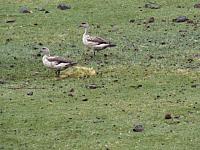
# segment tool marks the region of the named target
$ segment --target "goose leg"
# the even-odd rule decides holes
[[[59,77],[60,75],[60,70],[56,70],[55,73],[56,73],[56,77]]]
[[[58,72],[58,77],[60,77],[60,69]]]
[[[96,54],[95,50],[93,50],[93,54],[95,57]]]

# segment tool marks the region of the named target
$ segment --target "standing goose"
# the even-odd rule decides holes
[[[44,65],[45,66],[51,69],[54,69],[56,74],[56,77],[59,77],[60,75],[60,71],[64,70],[77,64],[78,63],[68,60],[65,59],[65,58],[57,56],[50,56],[50,52],[48,48],[47,47],[43,47],[41,50],[42,54],[43,52],[43,56],[42,60]]]
[[[111,42],[104,40],[106,39],[100,38],[102,37],[91,36],[88,34],[89,24],[87,23],[81,23],[80,27],[82,27],[86,30],[85,31],[82,38],[83,44],[88,47],[93,49],[93,52],[95,56],[95,52],[98,51],[105,49],[109,47],[114,47],[117,45],[113,44],[109,43]]]

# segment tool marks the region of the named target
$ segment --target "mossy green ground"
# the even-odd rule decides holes
[[[76,0],[64,1],[72,6],[71,10],[62,11],[56,8],[61,1],[17,0],[0,0],[0,79],[6,83],[0,85],[0,149],[92,149],[109,149],[113,150],[122,149],[153,149],[196,150],[200,148],[199,138],[200,134],[200,75],[199,70],[200,60],[200,35],[200,10],[193,7],[197,0],[166,0],[156,1],[161,5],[161,9],[148,9],[143,7],[147,1],[131,0],[122,1],[118,0]],[[80,79],[70,78],[62,80],[56,80],[53,71],[49,70],[42,65],[41,57],[36,55],[39,53],[40,43],[49,48],[53,54],[69,57],[78,62],[81,66],[92,67],[99,73],[94,77]],[[86,50],[81,41],[83,30],[78,27],[80,23],[85,21],[89,22],[91,34],[102,36],[117,44],[117,47],[100,52],[93,59],[84,54]],[[194,23],[175,23],[171,20],[181,15],[186,15]],[[139,133],[132,131],[134,124],[144,124],[144,131]],[[26,6],[34,12],[30,14],[18,13],[21,6]],[[46,13],[38,11],[36,7],[43,7],[51,13]],[[95,89],[85,88],[89,84],[95,84],[99,87]],[[154,23],[144,24],[151,17],[156,18]],[[164,119],[166,113],[171,113],[173,118],[168,120]],[[74,88],[74,97],[68,96],[69,90]],[[6,21],[16,19],[15,23],[6,23]],[[129,23],[132,18],[135,22]],[[33,92],[32,96],[26,93]]]

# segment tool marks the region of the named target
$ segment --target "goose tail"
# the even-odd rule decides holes
[[[109,47],[114,47],[118,45],[115,44],[109,44]]]

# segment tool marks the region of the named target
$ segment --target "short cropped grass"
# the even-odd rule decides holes
[[[124,1],[118,0],[65,0],[61,1],[55,0],[48,1],[36,0],[0,0],[0,129],[0,149],[70,149],[92,149],[123,150],[135,149],[139,150],[150,149],[199,150],[200,122],[200,68],[200,43],[199,29],[200,10],[193,7],[197,0],[173,0],[156,0],[161,5],[161,9],[148,9],[143,6],[149,1],[128,0]],[[39,49],[44,46],[48,47],[52,54],[64,56],[78,62],[80,66],[91,67],[97,71],[97,75],[89,78],[76,78],[56,79],[53,71],[46,68],[42,65]],[[91,34],[101,36],[115,43],[117,47],[102,51],[92,58],[86,54],[86,49],[82,43],[83,29],[78,27],[81,22],[89,22]],[[187,16],[194,23],[175,23],[171,20],[182,15]],[[62,1],[71,5],[71,9],[62,11],[56,8]],[[26,14],[18,13],[21,6],[27,6],[34,13]],[[144,131],[139,133],[133,131],[133,126],[141,123],[144,127]],[[166,120],[165,113],[172,113],[172,119]],[[87,87],[92,83],[98,87],[94,90]],[[150,17],[154,17],[156,22],[146,23]],[[37,10],[38,7],[44,7],[49,13]],[[15,22],[11,23],[5,22],[14,18]]]

